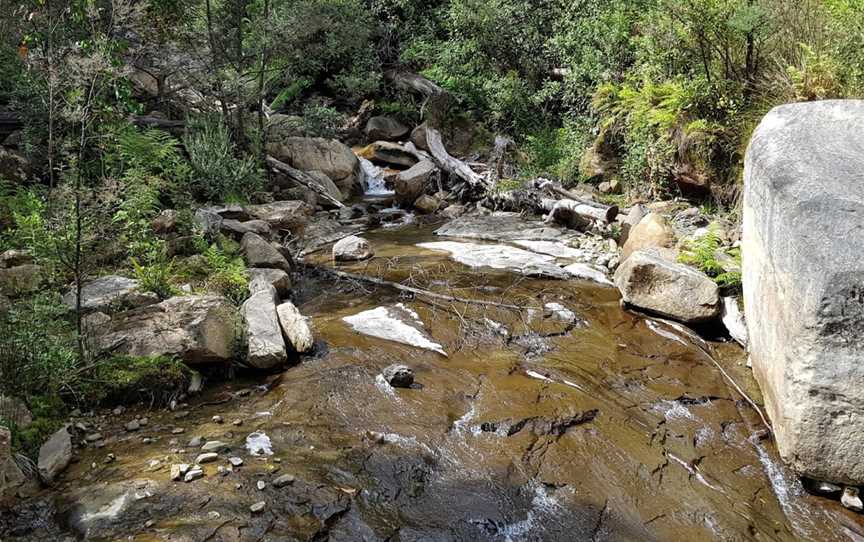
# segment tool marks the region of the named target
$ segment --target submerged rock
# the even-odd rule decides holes
[[[247,325],[246,330],[247,344],[247,362],[253,367],[261,369],[267,369],[283,364],[287,356],[286,348],[276,310],[277,304],[277,293],[273,287],[268,287],[253,294],[244,302],[241,311]]]
[[[38,472],[43,481],[48,484],[52,484],[56,478],[69,464],[72,458],[72,442],[68,426],[64,426],[52,435],[40,448],[38,456]]]
[[[608,277],[606,272],[590,265],[583,263],[575,263],[564,267],[564,270],[574,278],[588,280],[607,285],[613,285],[613,283]]]
[[[392,387],[406,388],[410,388],[414,382],[415,376],[413,369],[404,365],[395,364],[387,367],[381,373],[385,381]]]
[[[484,245],[472,243],[445,242],[418,243],[418,247],[432,250],[448,252],[454,260],[470,267],[485,267],[504,270],[525,275],[563,279],[569,278],[569,273],[555,264],[555,258],[505,245]]]
[[[109,275],[87,282],[82,286],[81,297],[81,308],[85,311],[95,311],[108,312],[113,309],[123,308],[128,309],[154,304],[159,302],[158,296],[151,292],[141,292],[138,280],[116,275]],[[76,293],[74,289],[63,296],[63,303],[70,308],[75,310],[76,302]]]
[[[433,342],[426,333],[424,327],[417,314],[402,306],[380,307],[375,309],[364,311],[355,315],[343,318],[354,330],[362,334],[436,352],[445,356],[447,355],[440,344]]]
[[[309,324],[309,319],[302,315],[293,303],[287,301],[280,304],[277,308],[277,313],[282,332],[287,344],[290,344],[294,351],[300,353],[306,353],[312,350],[314,343],[312,331]]]
[[[798,472],[814,479],[857,485],[864,484],[864,320],[864,143],[864,101],[838,100],[784,105],[771,110],[755,131],[746,156],[742,246],[744,299],[754,375],[761,386],[781,456]]]
[[[490,216],[466,215],[451,221],[435,231],[435,235],[497,241],[537,240],[556,241],[562,241],[573,238],[573,234],[569,234],[559,229],[548,225],[541,221],[527,221],[518,213],[497,213]]]
[[[718,316],[720,309],[718,290],[716,283],[702,273],[685,265],[671,262],[661,257],[652,251],[637,251],[621,264],[615,274],[615,283],[622,295],[624,301],[634,306],[686,323],[698,323],[708,321]]]
[[[171,298],[160,303],[121,313],[97,326],[93,326],[95,343],[99,351],[136,356],[177,356],[188,364],[229,362],[233,357],[233,346],[235,337],[236,311],[224,298],[217,296],[184,296]]]
[[[365,239],[357,236],[351,235],[340,240],[334,244],[332,251],[334,260],[339,261],[358,261],[370,258],[375,254],[369,242]]]

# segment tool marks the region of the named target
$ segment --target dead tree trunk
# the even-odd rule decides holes
[[[280,161],[271,156],[267,155],[266,160],[267,165],[279,172],[287,176],[291,181],[314,191],[324,200],[338,208],[344,207],[344,204],[328,193],[326,189],[311,176]]]

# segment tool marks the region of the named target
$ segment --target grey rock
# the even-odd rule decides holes
[[[183,480],[188,483],[194,481],[203,477],[204,475],[203,469],[197,466],[190,469],[184,476]]]
[[[401,139],[410,134],[410,128],[398,121],[389,117],[383,116],[376,116],[370,118],[367,123],[365,131],[367,139],[371,141],[380,140],[396,141]]]
[[[270,237],[272,230],[270,224],[263,220],[251,220],[244,222],[232,219],[227,219],[222,222],[221,228],[221,232],[236,239],[241,239],[247,233],[253,233],[266,238]]]
[[[272,482],[273,486],[277,488],[281,488],[294,483],[296,478],[290,474],[283,474],[276,478]]]
[[[394,182],[394,189],[397,202],[404,206],[410,205],[414,203],[420,195],[424,193],[433,174],[437,171],[437,167],[430,161],[422,160],[408,169],[398,173]]]
[[[204,439],[200,436],[195,436],[188,442],[187,447],[192,448],[196,448],[201,446]]]
[[[375,254],[369,242],[365,239],[357,236],[351,235],[340,240],[334,244],[332,251],[333,259],[337,261],[358,261],[370,258]]]
[[[377,141],[360,150],[358,154],[364,158],[373,162],[409,168],[417,164],[419,160],[415,154],[405,147],[399,144],[385,141]]]
[[[864,362],[864,180],[864,101],[836,100],[784,105],[771,110],[754,132],[745,160],[742,251],[744,300],[754,375],[761,388],[780,454],[796,471],[811,478],[850,485],[864,485]]]
[[[129,432],[133,432],[139,430],[141,426],[139,421],[135,420],[132,420],[125,424],[125,430]]]
[[[439,210],[443,202],[439,198],[425,194],[421,194],[413,203],[414,208],[421,213],[426,214],[432,214]]]
[[[562,241],[576,236],[568,233],[558,228],[552,227],[540,221],[531,221],[523,219],[518,213],[498,213],[490,216],[466,215],[451,221],[434,232],[436,236],[457,237],[495,241],[512,241],[521,240],[544,241]]]
[[[141,291],[137,280],[115,275],[109,275],[87,282],[82,286],[81,297],[81,309],[88,312],[92,311],[109,312],[120,309],[127,309],[140,307],[158,303],[160,299],[154,293]],[[73,288],[62,297],[65,305],[72,309],[76,307],[76,293]]]
[[[218,453],[214,452],[205,452],[207,453],[202,453],[198,455],[195,461],[196,464],[204,464],[212,462],[217,461],[219,457]]]
[[[265,509],[266,507],[266,503],[265,501],[261,501],[255,503],[250,506],[250,512],[254,514],[262,513]]]
[[[286,200],[266,204],[247,206],[246,211],[253,219],[265,222],[273,229],[290,231],[296,233],[302,232],[314,210],[310,205],[303,201],[295,200]]]
[[[172,481],[179,481],[183,479],[183,478],[189,470],[190,466],[187,464],[172,464],[170,468],[170,477]]]
[[[263,491],[267,487],[267,483],[266,482],[262,480],[258,480],[256,484],[257,488],[259,491]]]
[[[177,211],[169,209],[164,210],[151,221],[151,226],[154,233],[161,235],[172,233],[176,230],[178,219],[178,215]]]
[[[280,304],[277,308],[277,314],[283,335],[286,341],[286,345],[290,345],[296,353],[306,353],[312,350],[314,343],[313,335],[309,322],[309,318],[303,316],[296,307],[289,300]]]
[[[68,426],[64,426],[52,435],[40,448],[37,461],[39,475],[45,483],[52,484],[56,478],[69,464],[72,458],[72,442]]]
[[[857,512],[864,512],[864,503],[860,497],[858,487],[845,487],[841,499],[841,504],[847,508]]]
[[[27,180],[30,174],[31,168],[30,162],[23,156],[9,149],[0,147],[0,178],[7,179],[16,182],[23,182]]]
[[[249,290],[251,294],[271,287],[275,288],[280,297],[287,297],[290,293],[292,286],[292,282],[290,277],[285,271],[278,269],[253,268],[248,270],[249,276]]]
[[[413,369],[404,365],[395,364],[387,367],[382,371],[382,375],[385,381],[393,387],[406,388],[410,388],[414,382],[415,376]]]
[[[677,253],[673,248],[676,243],[675,234],[671,226],[663,216],[655,213],[648,213],[630,230],[626,241],[622,247],[622,260],[626,260],[634,252],[646,249],[657,249],[659,255],[671,261],[676,261]]]
[[[737,297],[725,297],[721,300],[723,304],[721,320],[729,332],[730,336],[743,347],[746,348],[748,343],[748,335],[746,323],[743,313],[739,307],[739,302]]]
[[[242,458],[238,457],[229,457],[228,460],[232,467],[238,467],[242,466],[244,462]]]
[[[121,313],[94,329],[94,345],[98,350],[133,356],[177,356],[189,365],[232,361],[237,312],[224,298],[217,296],[187,296],[171,298],[160,303]]]
[[[203,444],[201,448],[201,452],[217,452],[224,451],[230,449],[229,445],[221,441],[213,440],[214,441],[209,441]]]
[[[342,193],[349,194],[355,193],[360,189],[359,168],[359,161],[350,148],[339,141],[321,138],[293,137],[287,137],[267,144],[267,150],[272,156],[297,168],[304,171],[321,171],[336,183]]]
[[[699,323],[711,320],[719,315],[720,303],[717,285],[707,276],[693,268],[666,260],[653,251],[644,250],[635,252],[620,265],[615,274],[614,280],[625,302],[642,309],[685,323]]]
[[[32,255],[29,251],[16,249],[10,249],[0,254],[0,268],[6,269],[23,265],[34,264],[34,259]]]
[[[212,209],[197,209],[194,215],[194,223],[196,230],[206,237],[211,239],[216,237],[221,231],[223,221],[223,217]]]
[[[291,270],[290,264],[284,256],[271,244],[256,234],[252,233],[246,233],[243,237],[241,243],[241,248],[250,267],[280,269],[287,272]]]
[[[277,304],[277,295],[274,287],[263,289],[251,295],[244,303],[241,310],[247,324],[246,336],[248,345],[247,354],[247,362],[255,368],[266,369],[277,366],[285,362],[287,355],[286,348],[276,310]]]
[[[25,294],[31,293],[39,289],[43,281],[43,270],[41,266],[33,264],[27,264],[4,269],[0,268],[0,293],[13,298]]]

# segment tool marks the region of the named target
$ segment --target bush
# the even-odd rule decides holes
[[[723,257],[731,259],[740,270],[741,256],[739,249],[723,250],[722,243],[716,225],[712,224],[704,235],[685,244],[679,256],[679,262],[694,266],[713,279],[720,287],[739,288],[741,284],[741,271],[727,271],[719,259]]]
[[[305,106],[302,113],[303,123],[303,130],[307,135],[315,137],[331,138],[335,138],[343,120],[341,114],[331,107],[313,103]]]
[[[184,142],[194,174],[190,184],[191,192],[204,200],[218,203],[227,202],[244,202],[249,200],[249,195],[261,190],[264,185],[264,180],[255,158],[249,156],[235,157],[235,148],[228,129],[218,117],[205,117],[189,120],[190,130]]]

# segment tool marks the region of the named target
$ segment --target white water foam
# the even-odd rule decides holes
[[[392,196],[395,192],[387,188],[382,169],[376,166],[368,160],[359,156],[358,158],[361,164],[363,175],[364,194],[368,196],[382,197],[387,196]]]

